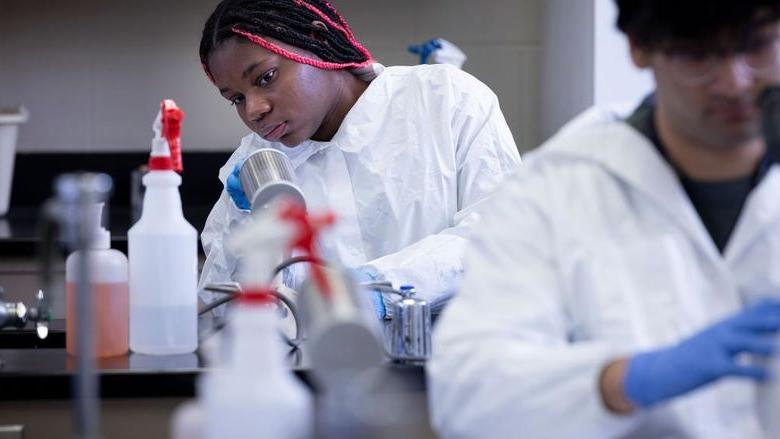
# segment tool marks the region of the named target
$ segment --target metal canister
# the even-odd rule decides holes
[[[270,148],[262,148],[249,155],[243,163],[239,172],[239,180],[253,211],[264,206],[273,199],[280,196],[288,198],[305,206],[305,199],[302,191],[297,184],[293,167],[291,161],[283,152]]]
[[[407,362],[423,362],[430,358],[431,352],[431,316],[430,307],[427,301],[414,297],[415,291],[413,287],[403,285],[400,289],[403,298],[392,305],[391,342],[391,356],[393,360]]]
[[[363,371],[379,366],[385,359],[382,340],[374,316],[366,312],[365,297],[348,272],[331,268],[323,267],[323,273],[331,289],[330,294],[325,296],[311,279],[303,284],[299,303],[306,341],[306,356],[315,381],[320,382],[324,388],[341,385],[340,381],[345,376],[357,376]]]

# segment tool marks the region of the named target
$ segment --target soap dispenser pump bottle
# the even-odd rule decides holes
[[[89,290],[92,295],[93,323],[95,332],[94,341],[94,352],[97,357],[107,357],[125,354],[128,350],[128,261],[124,254],[119,251],[110,249],[110,233],[101,226],[101,217],[104,203],[96,203],[90,206],[93,228],[89,247],[85,250],[73,252],[66,261],[66,351],[72,355],[76,355],[78,351],[78,341],[75,329],[78,316],[76,312],[76,293],[78,289],[80,259],[86,257],[91,265],[89,285]]]

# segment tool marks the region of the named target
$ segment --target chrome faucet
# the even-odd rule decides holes
[[[49,308],[44,295],[43,290],[39,290],[36,296],[37,302],[35,306],[27,306],[22,302],[6,302],[2,300],[3,289],[0,286],[0,329],[8,327],[24,328],[30,322],[35,323],[37,335],[40,339],[44,339],[48,336],[49,323],[51,319]]]

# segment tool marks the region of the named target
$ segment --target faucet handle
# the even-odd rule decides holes
[[[36,325],[36,333],[40,339],[45,339],[49,332],[49,324],[51,320],[51,315],[49,307],[42,289],[39,289],[36,296],[37,300],[36,306],[30,309],[29,315],[29,319],[35,321]]]
[[[48,336],[49,330],[49,322],[47,321],[37,321],[36,324],[36,333],[39,338],[39,339],[43,340],[44,339]]]

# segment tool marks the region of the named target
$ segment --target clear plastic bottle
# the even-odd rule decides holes
[[[313,404],[311,394],[289,369],[279,333],[281,327],[273,292],[267,286],[272,278],[278,257],[290,244],[296,232],[296,227],[281,218],[278,204],[255,213],[253,220],[234,231],[226,242],[229,250],[244,257],[239,275],[244,292],[238,297],[239,306],[228,309],[228,322],[222,339],[225,346],[216,366],[201,376],[198,385],[199,400],[180,407],[172,421],[173,438],[237,438],[308,438],[313,436]]]
[[[273,304],[273,295],[249,292],[240,296],[240,305],[231,309],[228,325],[227,356],[224,367],[203,375],[199,384],[205,416],[205,439],[230,438],[271,438],[280,439],[313,437],[313,405],[311,393],[293,374],[285,362],[285,356],[279,332],[279,320]]]
[[[142,178],[145,188],[142,217],[128,232],[130,311],[130,349],[138,353],[158,355],[190,353],[197,349],[197,231],[184,219],[178,187],[181,183],[181,178],[174,170],[181,161],[176,155],[178,150],[169,145],[173,139],[161,136],[162,132],[178,134],[178,129],[171,129],[167,124],[180,123],[183,114],[172,101],[166,100],[155,124],[156,133],[149,165],[150,171]],[[178,115],[170,113],[177,110]]]
[[[86,256],[90,263],[90,290],[91,294],[94,335],[94,352],[97,357],[107,357],[125,354],[128,350],[128,261],[124,254],[116,250],[110,249],[110,233],[99,225],[103,203],[92,205],[92,213],[96,227],[92,234],[91,245],[86,251],[73,252],[66,260],[66,350],[70,355],[76,355],[78,351],[76,330],[76,294],[78,286],[80,259]]]

